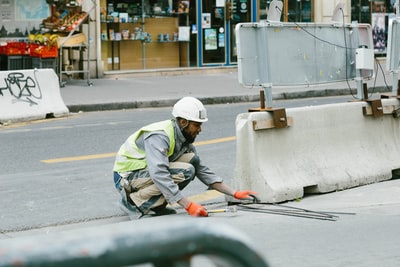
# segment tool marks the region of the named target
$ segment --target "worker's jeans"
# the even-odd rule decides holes
[[[151,178],[147,168],[145,169],[136,171],[130,174],[127,179],[130,184],[130,188],[131,192],[127,192],[127,195],[137,208],[139,208],[142,213],[147,214],[150,209],[162,206],[167,204],[166,200]],[[198,157],[193,153],[186,153],[180,157],[177,161],[170,163],[169,170],[171,177],[181,190],[189,184],[192,179],[193,181],[195,174],[195,167],[198,162]]]

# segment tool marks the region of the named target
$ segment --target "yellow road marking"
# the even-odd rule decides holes
[[[68,162],[79,161],[97,159],[113,157],[117,156],[115,152],[111,153],[97,154],[72,157],[68,157],[51,159],[41,160],[41,162],[50,164],[55,163]],[[231,136],[233,137],[228,137],[209,140],[196,142],[193,144],[196,146],[208,145],[213,144],[231,141],[237,140],[235,136]]]
[[[115,157],[116,153],[114,151],[113,153],[97,154],[81,156],[71,157],[57,158],[53,159],[41,160],[41,162],[46,163],[55,163],[66,162],[79,161],[95,159],[106,158],[111,157]]]
[[[234,136],[230,136],[232,137],[228,137],[215,139],[204,141],[195,142],[194,145],[196,146],[207,145],[212,144],[225,142],[232,141],[236,140],[236,137]]]
[[[31,121],[26,121],[7,123],[4,126],[5,131],[7,129],[19,128],[27,125],[38,124],[45,122],[52,121],[63,120],[67,117],[56,117],[58,118],[53,118],[39,119]],[[31,129],[27,129],[24,131],[31,131]]]

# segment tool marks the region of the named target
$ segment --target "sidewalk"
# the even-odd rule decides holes
[[[208,72],[203,70],[195,71],[185,74],[179,71],[155,75],[154,71],[147,74],[135,75],[114,74],[112,78],[95,79],[91,80],[92,86],[88,86],[87,80],[68,80],[65,86],[61,88],[61,96],[71,112],[108,110],[138,108],[171,106],[179,99],[184,96],[193,96],[199,98],[205,104],[259,101],[259,94],[260,88],[246,88],[239,84],[237,68],[218,68]],[[352,89],[352,95],[357,96],[356,84],[354,81],[308,86],[301,86],[291,87],[281,86],[273,87],[272,91],[274,100],[313,97],[318,97],[342,95],[350,95],[349,85]],[[378,98],[378,93],[389,93],[392,89],[392,76],[386,72],[384,78],[380,68],[375,78],[367,81],[368,90],[371,98]]]

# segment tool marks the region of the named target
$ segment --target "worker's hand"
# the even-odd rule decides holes
[[[246,190],[244,191],[236,191],[233,196],[235,196],[233,197],[240,200],[243,199],[254,199],[254,196],[251,195],[256,195],[257,193],[252,191]]]
[[[185,208],[189,215],[197,217],[207,217],[208,215],[208,213],[204,207],[194,202],[190,202],[188,206]]]

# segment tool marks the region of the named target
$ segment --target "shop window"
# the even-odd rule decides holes
[[[163,15],[161,16],[171,15],[179,13],[189,13],[189,1],[181,0],[179,1],[161,0],[109,0],[107,2],[107,9],[108,14],[115,12],[126,12],[130,16],[142,16],[143,14],[147,17],[158,16]]]
[[[385,13],[389,14],[392,13],[396,13],[394,8],[396,0],[379,0],[375,1],[367,0],[351,0],[351,21],[357,21],[360,23],[371,23],[371,17],[373,13]]]
[[[312,0],[287,0],[289,1],[284,1],[284,18],[286,22],[312,22],[313,20],[312,5]]]
[[[354,1],[354,0],[351,3],[351,20],[353,21],[357,21],[360,23],[370,23],[371,21],[371,10],[370,0],[358,0]]]
[[[373,1],[369,0],[351,0],[351,21],[357,21],[360,23],[367,23],[372,25],[373,40],[375,53],[386,53],[388,28],[388,23],[391,17],[393,17],[395,12],[394,5],[395,7],[395,0],[377,0]]]
[[[284,22],[313,22],[313,0],[283,0],[283,5],[282,18]],[[267,15],[268,9],[272,0],[259,0],[259,20],[263,20],[267,19]]]
[[[189,0],[101,0],[100,10],[101,30],[101,43],[102,57],[104,64],[104,70],[148,69],[186,67],[190,66],[190,42],[192,41],[190,32],[189,7]]]
[[[271,2],[273,1],[271,0],[260,0],[259,3],[259,20],[266,20],[267,18],[267,12]]]

